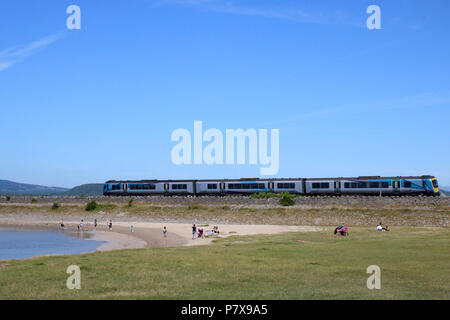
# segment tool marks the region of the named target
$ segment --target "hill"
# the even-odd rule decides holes
[[[67,188],[55,187],[51,187],[38,185],[19,183],[6,180],[0,180],[0,194],[7,195],[21,194],[34,195],[49,195],[64,192],[68,190]]]
[[[94,183],[90,184],[84,184],[73,188],[64,192],[58,193],[58,195],[67,196],[77,196],[81,195],[90,196],[98,196],[103,194],[103,184],[101,183]]]

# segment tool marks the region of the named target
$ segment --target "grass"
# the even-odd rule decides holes
[[[449,250],[450,232],[444,228],[422,228],[400,227],[388,232],[379,232],[366,228],[350,228],[350,237],[333,236],[331,232],[303,233],[287,233],[276,235],[233,237],[218,240],[207,246],[127,250],[68,256],[44,257],[20,261],[0,261],[0,299],[450,299],[450,254]],[[70,290],[66,289],[67,267],[73,263],[81,267],[81,290]],[[381,290],[370,290],[366,288],[367,266],[376,264],[381,268]]]

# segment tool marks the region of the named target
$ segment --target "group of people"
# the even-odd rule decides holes
[[[347,236],[348,234],[348,228],[343,225],[341,226],[337,226],[334,230],[334,235],[339,234],[343,236]],[[386,225],[387,226],[383,226],[381,222],[377,225],[376,230],[381,231],[390,231],[389,227]]]
[[[192,229],[192,238],[193,240],[198,237],[199,238],[205,238],[205,236],[212,236],[220,233],[218,226],[214,226],[210,231],[206,231],[202,228],[197,228],[195,224],[193,224]]]
[[[78,232],[83,231],[84,224],[84,220],[82,218],[80,222],[77,226],[77,230]],[[112,220],[107,220],[106,223],[106,225],[110,232],[111,230],[112,232]],[[66,229],[65,225],[63,220],[61,218],[60,223],[60,228],[62,229]],[[94,231],[96,231],[98,225],[97,220],[98,219],[94,219]],[[133,233],[133,226],[131,226],[132,230]]]

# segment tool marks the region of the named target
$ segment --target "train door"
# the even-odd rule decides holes
[[[398,180],[393,180],[392,183],[393,189],[393,193],[397,194],[400,193],[400,181]]]
[[[274,192],[274,182],[268,182],[268,192]]]
[[[340,194],[341,192],[341,182],[339,181],[334,181],[334,190],[335,194]]]
[[[122,188],[123,192],[127,192],[128,188],[128,184],[124,184],[126,183],[122,184]]]
[[[219,184],[220,186],[220,192],[223,193],[225,192],[225,183],[221,183]]]
[[[170,184],[166,183],[164,185],[164,192],[167,193],[169,192],[169,185]]]

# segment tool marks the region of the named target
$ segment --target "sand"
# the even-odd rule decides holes
[[[223,224],[218,226],[220,233],[217,235],[200,238],[192,239],[192,224],[180,223],[142,222],[127,221],[113,222],[113,227],[111,232],[108,228],[105,221],[102,222],[98,221],[98,225],[95,231],[92,222],[84,222],[83,233],[90,239],[106,242],[96,249],[99,251],[156,247],[163,247],[205,245],[216,239],[231,236],[266,234],[274,234],[284,232],[311,232],[324,230],[324,227],[310,226],[266,225],[253,225]],[[50,220],[46,217],[41,217],[34,215],[25,219],[11,219],[11,217],[0,217],[0,227],[59,229],[59,220]],[[64,221],[68,235],[77,231],[77,226],[80,221],[68,221]],[[202,228],[208,232],[214,225],[205,226],[200,224],[197,228]],[[168,231],[167,239],[163,237],[163,226],[166,226]],[[130,229],[132,224],[134,227],[134,233]]]

